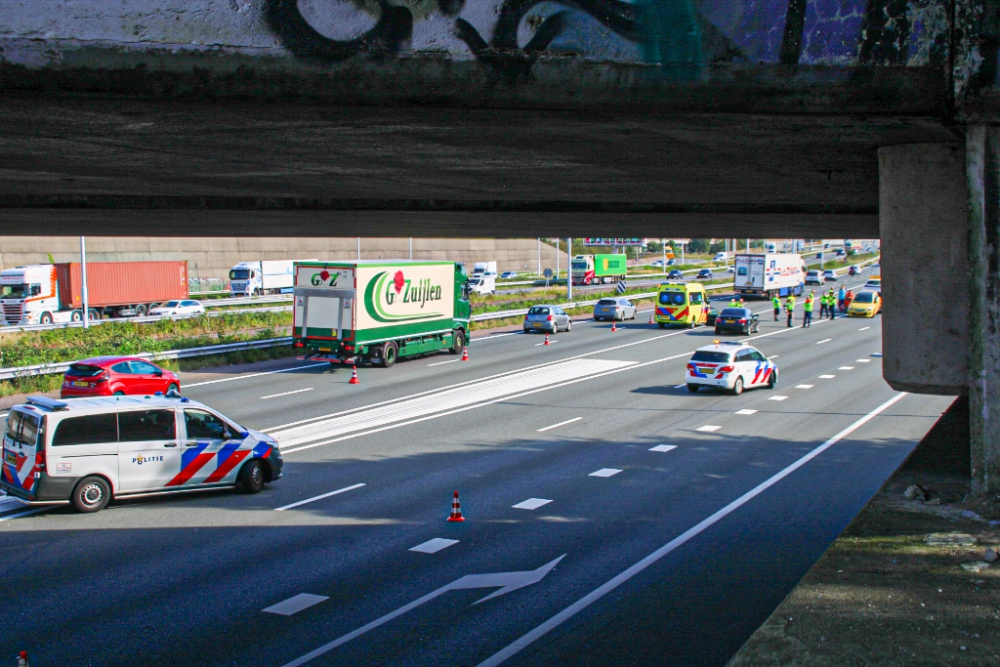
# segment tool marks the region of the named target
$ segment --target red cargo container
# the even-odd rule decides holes
[[[88,304],[90,308],[109,308],[156,304],[173,299],[184,299],[188,297],[187,261],[159,261],[155,262],[87,262]],[[81,287],[81,265],[77,263],[55,264],[58,284],[60,303],[64,309],[77,309],[83,306]]]

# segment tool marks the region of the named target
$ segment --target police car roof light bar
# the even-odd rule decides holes
[[[52,411],[66,410],[70,407],[67,403],[42,396],[32,396],[27,398],[27,403]]]

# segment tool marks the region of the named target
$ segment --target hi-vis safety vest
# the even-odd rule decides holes
[[[795,304],[795,300],[793,296],[789,296],[786,300],[785,304],[788,311],[790,311],[794,310]]]
[[[777,296],[772,299],[774,309],[780,309],[780,300]]]
[[[804,312],[812,312],[813,310],[814,302],[812,297],[807,297],[804,303]]]

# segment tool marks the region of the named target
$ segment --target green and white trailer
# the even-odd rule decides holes
[[[468,296],[467,279],[463,265],[451,262],[411,261],[333,261],[329,262],[302,262],[295,265],[293,345],[304,352],[299,359],[355,364],[365,362],[391,367],[398,359],[446,350],[461,355],[468,340],[471,309]]]

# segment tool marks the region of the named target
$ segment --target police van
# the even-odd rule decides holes
[[[111,499],[163,493],[173,493],[232,486],[252,495],[282,475],[282,458],[276,441],[270,436],[243,428],[206,405],[175,395],[121,396],[72,399],[64,401],[32,396],[26,404],[14,406],[9,413],[3,437],[3,455],[0,487],[12,496],[33,503],[71,503],[79,512],[95,512],[104,508]]]

